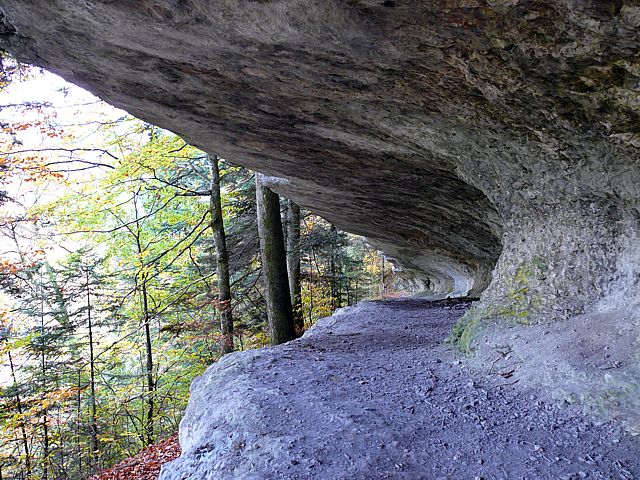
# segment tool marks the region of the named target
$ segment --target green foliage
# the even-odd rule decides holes
[[[335,309],[356,303],[361,300],[378,296],[380,289],[379,253],[369,247],[362,239],[338,230],[330,223],[317,216],[307,213],[303,221],[301,242],[302,296],[303,304],[302,308],[306,327],[310,326],[320,318],[329,316]]]
[[[458,321],[452,330],[451,334],[447,337],[446,342],[458,349],[461,353],[468,354],[473,351],[473,341],[481,334],[483,327],[483,323],[487,318],[487,313],[484,308],[474,306],[465,313]]]
[[[215,265],[209,214],[209,172],[206,155],[172,134],[129,117],[100,127],[104,144],[95,146],[111,160],[80,174],[46,179],[57,194],[38,202],[20,221],[29,225],[30,239],[23,239],[10,229],[19,259],[2,259],[5,310],[0,311],[0,354],[5,362],[14,359],[13,374],[0,390],[0,461],[3,478],[83,478],[136,452],[153,439],[175,432],[188,399],[190,381],[221,356]],[[380,290],[380,256],[359,238],[343,233],[324,220],[306,211],[302,227],[302,310],[307,327],[338,308],[378,294]],[[223,211],[230,258],[236,349],[258,348],[268,344],[255,214],[255,189],[252,172],[221,161]],[[15,218],[4,224],[13,229]],[[30,243],[30,252],[21,246]]]

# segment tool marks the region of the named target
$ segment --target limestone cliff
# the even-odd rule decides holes
[[[439,295],[482,296],[482,302],[467,315],[454,336],[465,348],[478,337],[479,327],[494,318],[525,324],[567,319],[583,313],[625,320],[632,339],[638,336],[637,302],[640,255],[638,224],[640,209],[640,7],[635,0],[446,0],[430,1],[194,0],[86,1],[0,0],[0,46],[27,62],[44,66],[138,116],[181,134],[187,141],[243,165],[283,179],[276,189],[349,231],[364,235],[400,263],[408,280]]]
[[[631,285],[637,266],[634,235],[637,229],[639,169],[637,163],[640,122],[639,8],[635,2],[478,0],[425,1],[245,1],[153,0],[120,2],[59,0],[1,1],[0,45],[28,62],[44,66],[134,114],[183,135],[188,141],[239,163],[290,180],[280,190],[348,230],[365,235],[400,262],[408,277],[438,293],[475,296],[488,286],[494,265],[503,250],[489,294],[494,300],[508,294],[518,269],[538,261],[543,272],[523,279],[542,308],[549,301],[554,311],[573,311]]]

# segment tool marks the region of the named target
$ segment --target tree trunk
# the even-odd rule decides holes
[[[15,392],[16,403],[20,420],[19,422],[25,458],[26,479],[31,479],[31,460],[28,439],[26,429],[23,418],[23,407],[18,388],[17,378],[12,356],[9,348],[7,351],[9,361],[10,371],[13,381]]]
[[[152,341],[150,329],[150,318],[147,285],[147,274],[143,272],[140,278],[141,282],[141,287],[143,322],[145,338],[145,343],[146,363],[145,367],[147,398],[147,410],[145,428],[145,440],[146,446],[153,444],[154,434],[154,400],[155,384],[153,376],[153,358]],[[135,233],[132,232],[136,242],[137,251],[140,261],[140,267],[143,271],[145,266],[142,257],[143,252],[137,201],[137,192],[133,199],[135,214],[135,221],[136,229]]]
[[[346,295],[347,299],[347,306],[349,306],[352,304],[351,301],[351,294],[350,281],[348,277],[347,278],[345,284]]]
[[[313,320],[314,297],[314,291],[313,286],[314,288],[313,277],[313,269],[310,264],[308,280],[309,288],[309,316],[308,320],[310,325],[312,324]]]
[[[336,241],[337,230],[334,224],[330,224],[330,232],[331,236],[330,243],[330,287],[331,307],[332,311],[333,311],[340,307],[340,302],[339,298],[337,282],[336,259]]]
[[[304,328],[304,321],[302,308],[301,285],[300,237],[300,207],[291,200],[287,200],[286,205],[286,217],[287,263],[289,286],[296,333],[299,337],[303,332]]]
[[[82,388],[82,370],[78,368],[77,375],[78,375],[77,382],[76,409],[76,458],[77,472],[82,473],[83,471],[83,459],[81,442],[82,440],[82,435],[81,428],[83,415],[82,414],[82,398],[81,394]]]
[[[153,363],[152,342],[150,328],[150,318],[148,304],[148,296],[146,282],[146,275],[143,275],[142,282],[142,293],[144,321],[145,339],[146,363],[147,395],[148,393],[147,404],[147,413],[145,429],[146,439],[146,444],[149,445],[153,444],[154,434],[154,396],[155,384],[153,376]]]
[[[216,266],[218,281],[218,297],[221,321],[222,343],[222,352],[225,354],[234,351],[234,344],[233,335],[234,329],[231,305],[231,294],[229,268],[229,259],[226,244],[226,239],[221,202],[220,184],[219,161],[218,156],[209,156],[210,170],[211,175],[210,182],[211,191],[210,200],[211,230],[212,228],[216,257]]]
[[[295,339],[295,329],[288,281],[286,255],[284,243],[279,200],[279,196],[262,184],[260,174],[256,173],[256,200],[258,223],[258,228],[261,251],[263,274],[265,286],[265,294],[272,346]]]
[[[98,451],[98,438],[97,415],[96,401],[95,378],[95,360],[93,334],[93,327],[91,313],[92,306],[91,303],[90,284],[89,279],[89,272],[87,268],[86,273],[86,283],[88,331],[89,340],[90,380],[90,399],[91,417],[90,426],[91,448],[91,456],[94,457]],[[95,458],[91,459],[95,462]]]
[[[357,304],[359,300],[358,293],[359,283],[357,277],[356,276],[355,284],[355,288],[354,290],[355,302],[353,303]]]
[[[43,472],[42,476],[43,480],[48,480],[50,447],[48,425],[48,408],[46,405],[43,409],[43,452],[42,450],[43,458],[42,464]],[[41,363],[42,385],[43,391],[46,392],[47,373],[46,364],[46,355],[44,343],[43,341],[41,347]],[[44,338],[45,332],[44,296],[42,282],[40,288],[40,317],[41,323],[40,325],[42,338]],[[41,282],[44,280],[41,277]]]

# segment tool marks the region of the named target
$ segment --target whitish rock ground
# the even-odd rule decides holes
[[[477,479],[628,479],[640,477],[640,438],[625,434],[619,425],[585,417],[575,407],[548,402],[540,392],[523,388],[504,375],[472,373],[442,341],[468,306],[464,303],[405,300],[361,304],[320,322],[300,340],[276,348],[232,354],[214,366],[192,387],[192,399],[180,432],[184,455],[164,468],[161,480],[269,478],[278,479]]]

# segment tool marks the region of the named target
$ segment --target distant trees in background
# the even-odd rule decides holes
[[[263,346],[272,341],[268,325],[268,294],[263,285],[265,261],[260,255],[254,173],[215,156],[203,153],[169,132],[128,117],[63,128],[48,106],[5,105],[0,112],[42,111],[42,120],[6,122],[0,135],[0,180],[4,193],[0,211],[0,479],[81,479],[132,454],[159,438],[175,432],[187,402],[191,380],[227,352]],[[271,228],[278,228],[285,249],[281,260],[291,316],[287,340],[338,308],[379,294],[380,256],[361,239],[343,232],[289,200],[271,197]],[[87,128],[100,131],[101,144],[80,143]],[[34,147],[24,139],[36,135],[42,141]]]

